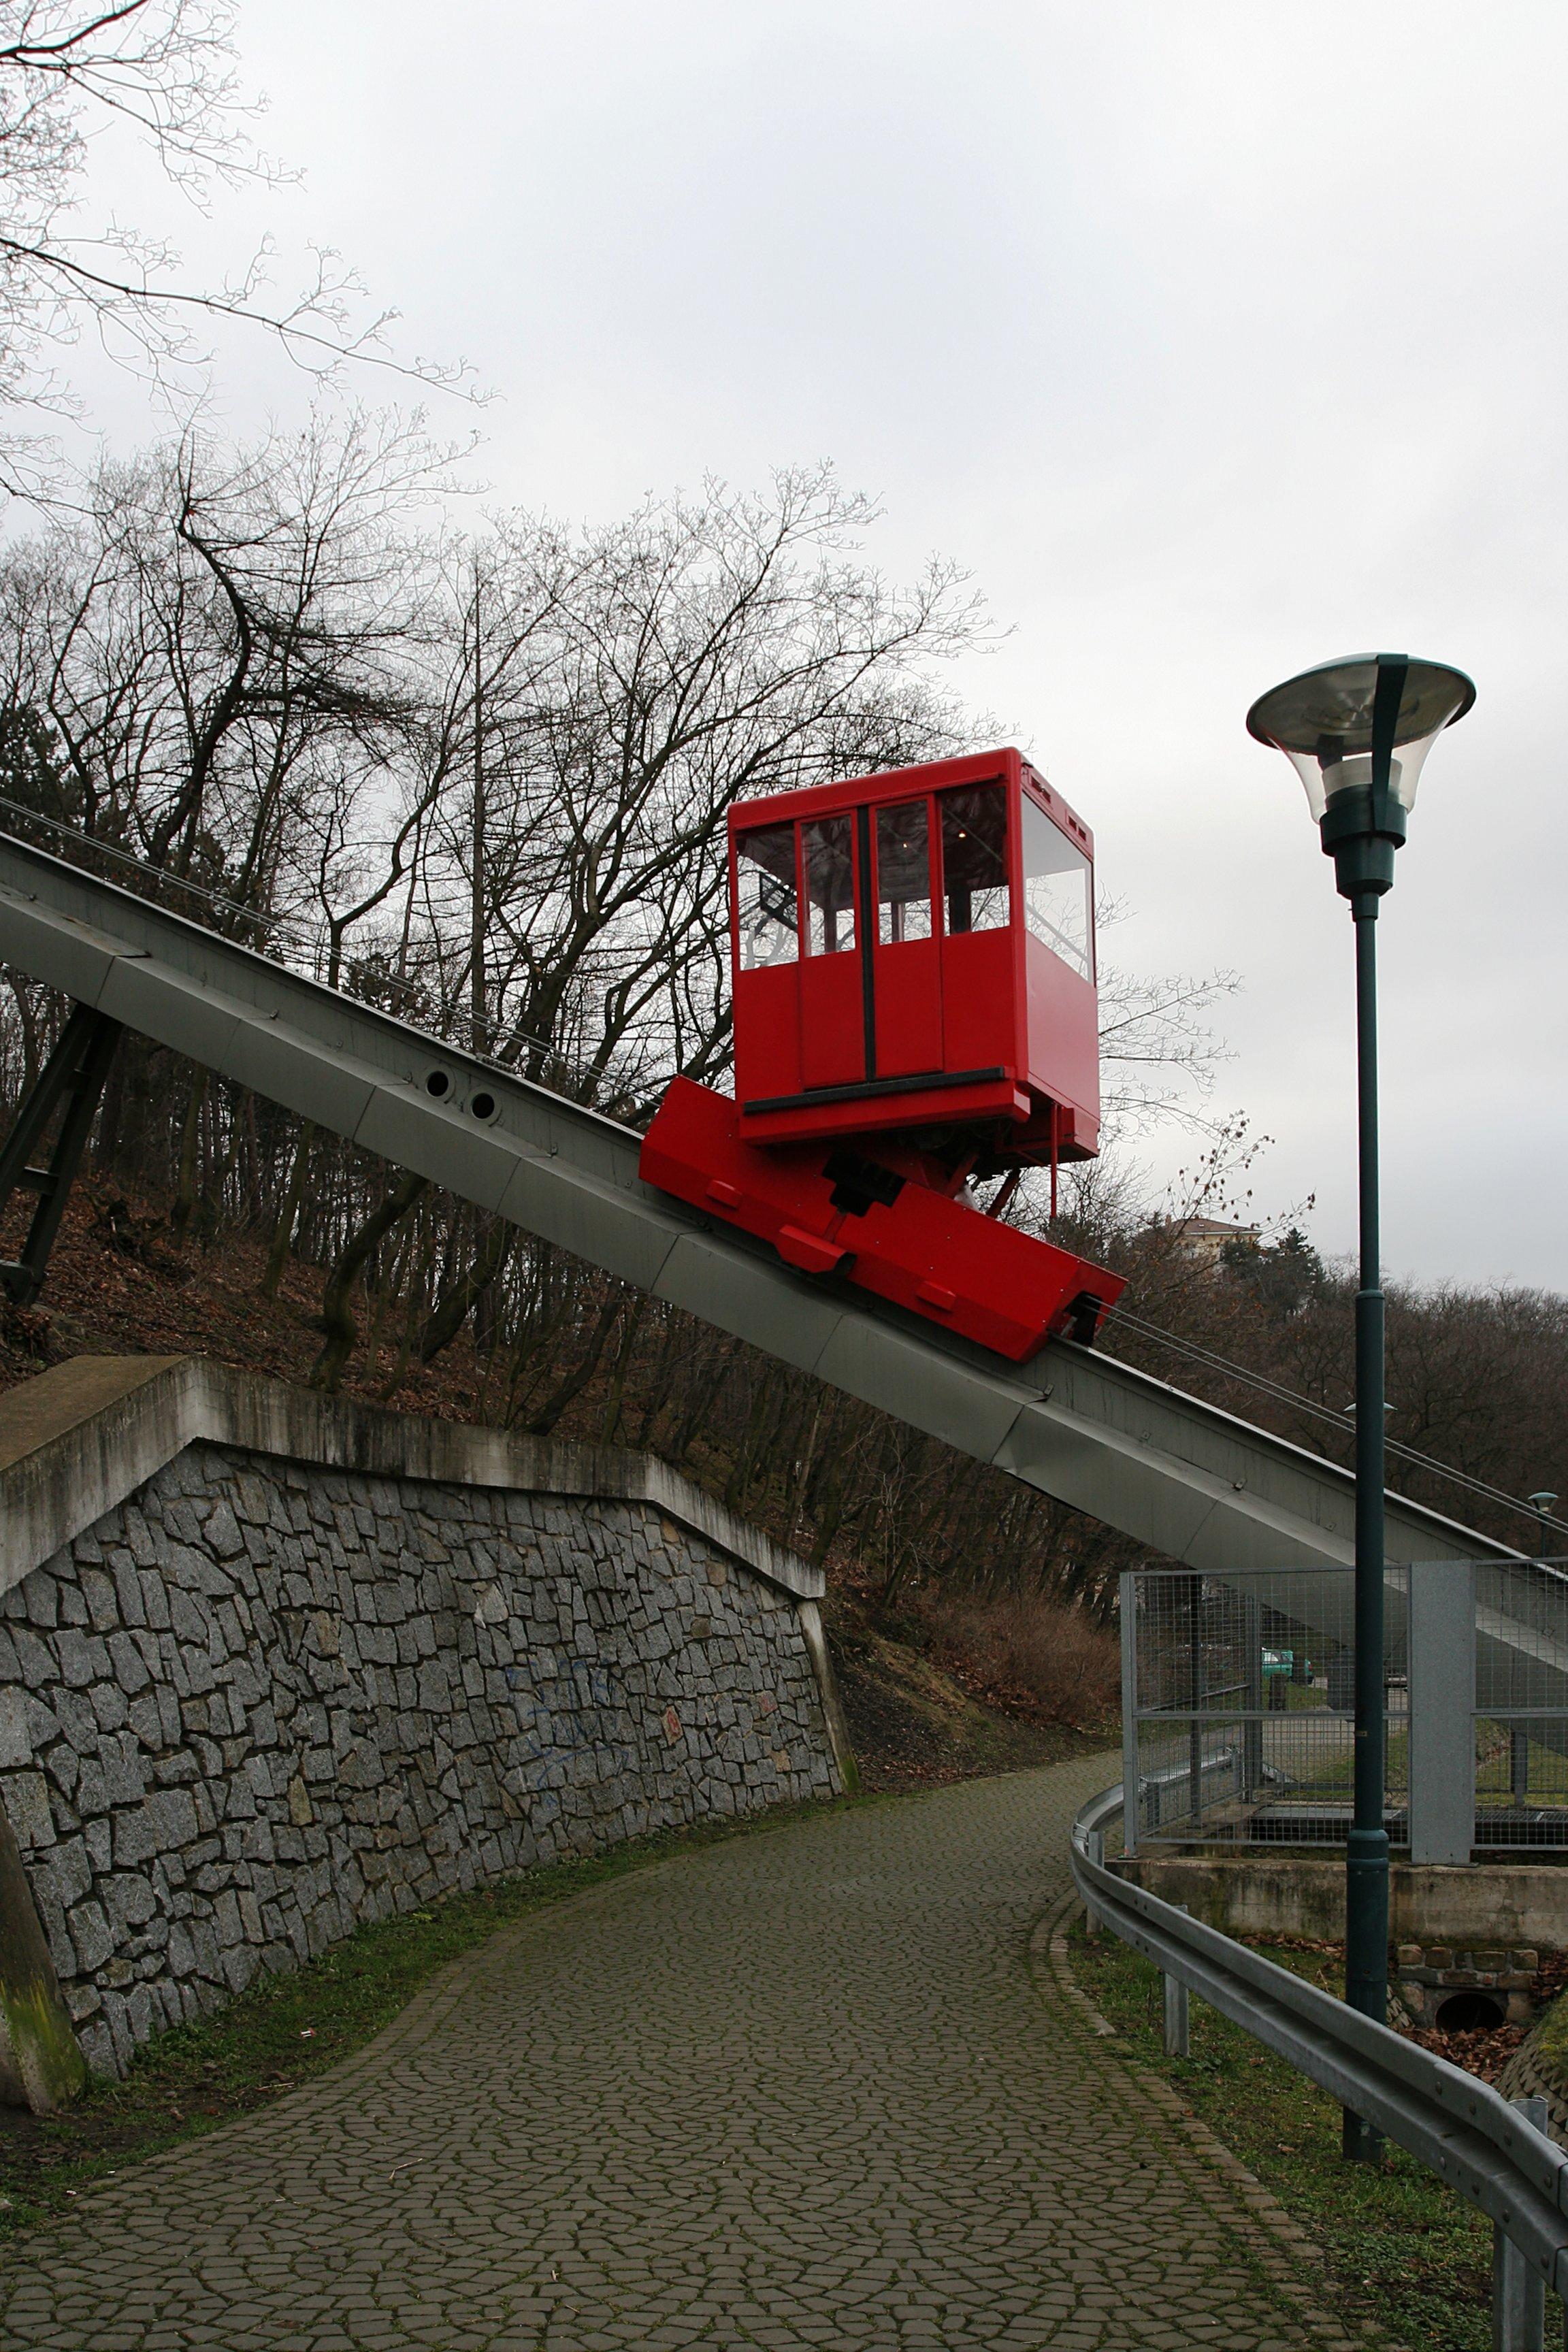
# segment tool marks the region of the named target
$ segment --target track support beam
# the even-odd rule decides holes
[[[44,1068],[20,1108],[0,1152],[0,1213],[18,1191],[29,1191],[38,1197],[19,1258],[0,1263],[0,1287],[16,1305],[29,1306],[42,1287],[50,1253],[122,1028],[119,1021],[79,1003],[74,1008]],[[34,1163],[56,1112],[61,1114],[53,1146],[43,1164]]]

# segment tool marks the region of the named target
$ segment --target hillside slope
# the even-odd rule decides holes
[[[28,1379],[51,1363],[77,1354],[202,1354],[292,1381],[307,1382],[321,1349],[322,1269],[294,1258],[287,1262],[277,1298],[264,1296],[265,1244],[226,1233],[209,1244],[172,1248],[160,1202],[111,1185],[79,1185],[68,1206],[39,1305],[23,1311],[0,1299],[0,1390]],[[907,1789],[1047,1762],[1108,1744],[1106,1739],[1058,1721],[1025,1693],[988,1691],[984,1672],[949,1640],[937,1658],[917,1617],[881,1622],[852,1561],[834,1560],[826,1614],[851,1731],[867,1787],[876,1790]],[[403,1360],[402,1332],[384,1329],[355,1352],[343,1376],[342,1392],[416,1413],[473,1423],[486,1418],[485,1374],[466,1332],[427,1367]],[[603,1399],[591,1386],[560,1424],[562,1437],[593,1438],[602,1433]],[[0,1223],[0,1254],[15,1255],[31,1203],[26,1202]]]

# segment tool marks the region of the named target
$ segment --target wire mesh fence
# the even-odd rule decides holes
[[[1476,1843],[1483,1846],[1568,1847],[1568,1559],[1548,1561],[1479,1564],[1476,1570],[1476,1704],[1475,1707]]]
[[[1132,1571],[1122,1582],[1125,1779],[1137,1789],[1137,1843],[1213,1842],[1317,1847],[1342,1844],[1352,1820],[1353,1757],[1353,1572],[1348,1568],[1234,1572],[1221,1579],[1167,1570]],[[1384,1589],[1385,1826],[1392,1844],[1409,1849],[1415,1811],[1417,1858],[1463,1858],[1472,1845],[1568,1848],[1568,1560],[1436,1562],[1388,1569]],[[1439,1855],[1431,1824],[1442,1812],[1447,1824]]]
[[[1256,1572],[1220,1580],[1178,1571],[1142,1571],[1132,1574],[1133,1719],[1141,1842],[1206,1840],[1304,1844],[1341,1843],[1350,1827],[1353,1741],[1353,1578],[1347,1570],[1305,1573]],[[1384,1679],[1389,1715],[1389,1833],[1404,1835],[1403,1783],[1408,1747],[1403,1719],[1405,1693],[1403,1660],[1394,1655]]]

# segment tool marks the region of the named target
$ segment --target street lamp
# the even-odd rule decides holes
[[[1527,1496],[1528,1503],[1537,1512],[1539,1522],[1539,1556],[1544,1559],[1547,1555],[1547,1525],[1548,1516],[1559,1499],[1557,1494],[1545,1490],[1540,1490]]]
[[[1384,1322],[1380,1265],[1374,923],[1381,897],[1393,886],[1394,853],[1405,838],[1422,766],[1437,735],[1468,712],[1476,697],[1472,681],[1456,668],[1394,654],[1350,656],[1300,674],[1258,698],[1247,716],[1250,735],[1284,751],[1302,780],[1325,853],[1334,859],[1337,889],[1351,902],[1356,945],[1361,1281],[1356,1300],[1354,1796],[1346,1865],[1346,2001],[1384,2022],[1387,1993],[1388,1843],[1384,1821]],[[1347,2109],[1343,2120],[1343,2150],[1352,2160],[1375,2160],[1381,2135]]]

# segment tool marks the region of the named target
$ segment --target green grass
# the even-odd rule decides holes
[[[1510,1727],[1483,1719],[1478,1721],[1477,1793],[1508,1801],[1512,1792],[1512,1756]],[[1528,1786],[1521,1794],[1526,1802],[1560,1807],[1568,1803],[1568,1780],[1563,1757],[1532,1739],[1527,1740]]]
[[[363,1928],[296,1973],[266,1977],[205,2021],[156,2034],[139,2053],[124,2081],[96,2077],[74,2105],[48,2117],[0,2109],[0,2247],[68,2210],[81,2192],[144,2158],[254,2111],[339,2063],[388,2025],[434,1972],[514,1920],[602,1882],[679,1853],[885,1800],[862,1797],[779,1808],[744,1821],[718,1822],[630,1842],[599,1854],[554,1864]]]
[[[1557,2090],[1568,2082],[1568,1999],[1560,1997],[1544,2011],[1532,2046],[1536,2061],[1547,2082]]]
[[[1074,1973],[1138,2064],[1166,2077],[1209,2127],[1258,2177],[1326,2252],[1331,2283],[1327,2301],[1352,2320],[1376,2322],[1410,2352],[1489,2352],[1491,2225],[1405,2152],[1391,2148],[1381,2168],[1349,2166],[1340,2157],[1341,2111],[1331,2100],[1272,2053],[1194,1998],[1191,2004],[1190,2058],[1170,2061],[1163,2055],[1161,1977],[1153,1966],[1113,1938],[1087,1939],[1080,1922],[1069,1937]],[[1330,1956],[1266,1944],[1256,1948],[1337,1991]],[[1562,2306],[1549,2294],[1546,2342],[1563,2341]]]

